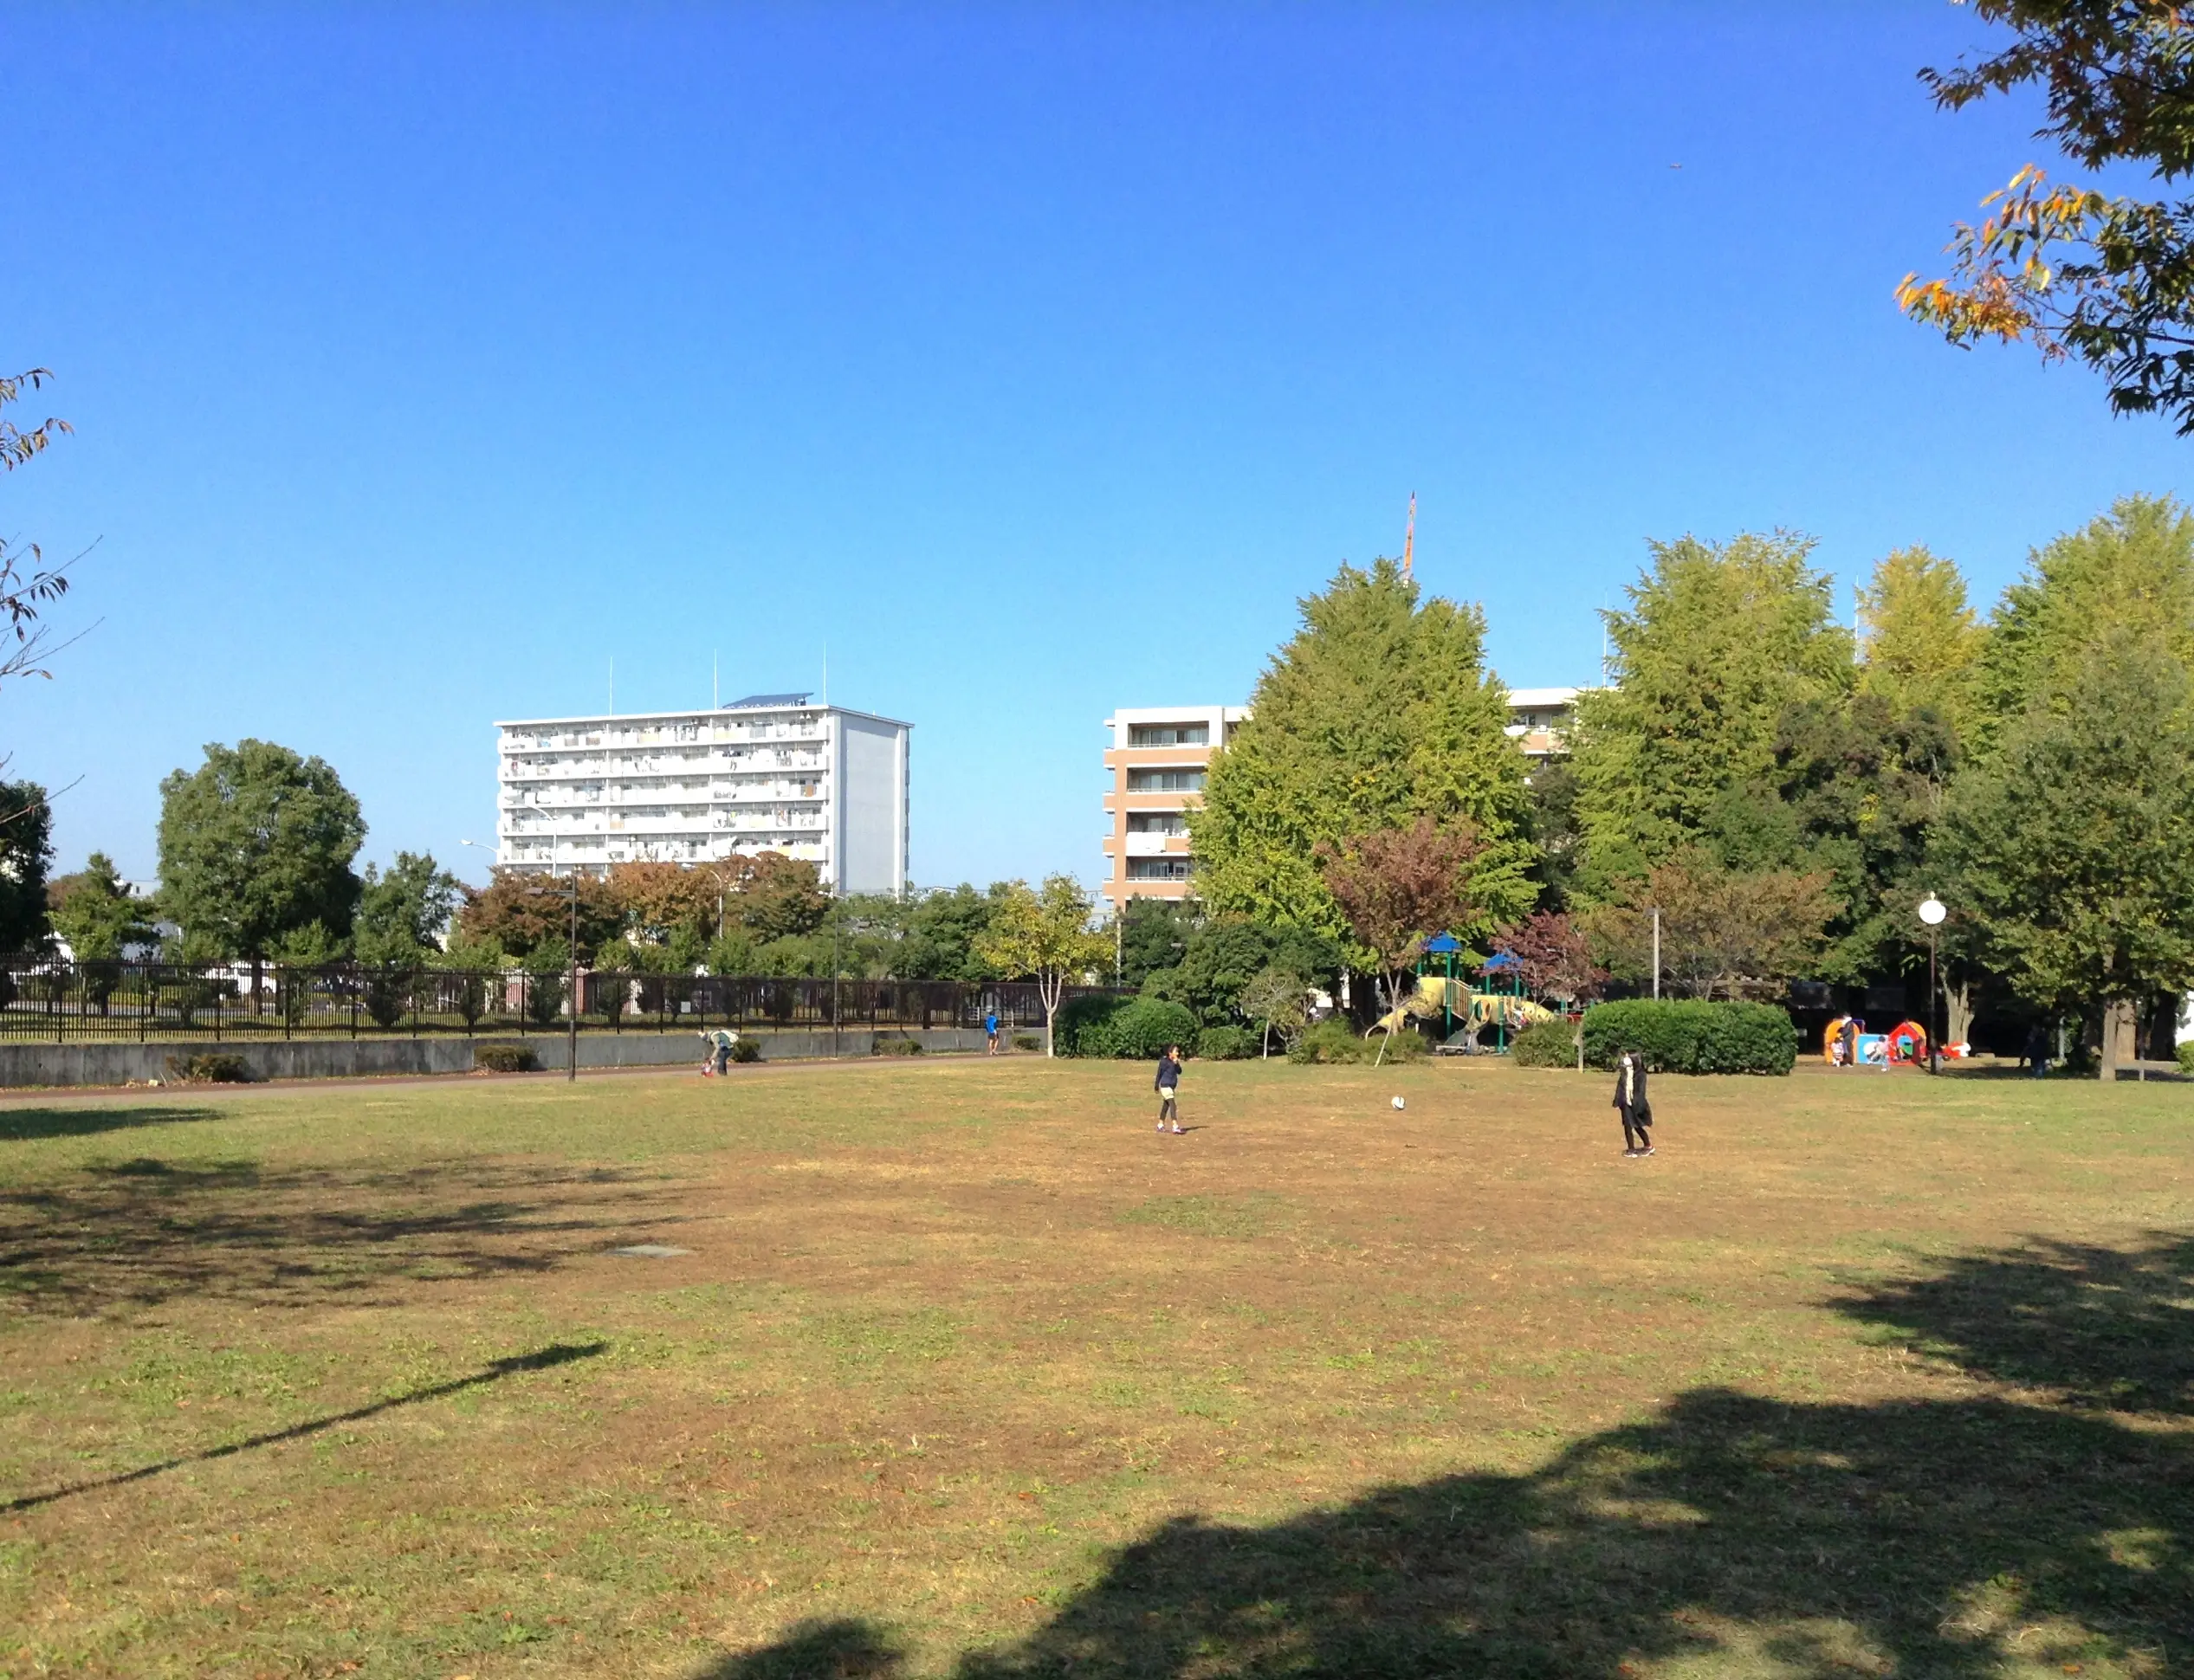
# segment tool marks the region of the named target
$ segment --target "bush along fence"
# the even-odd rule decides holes
[[[230,964],[206,966],[121,961],[62,962],[35,954],[0,959],[0,1042],[389,1037],[562,1031],[569,1025],[569,973],[374,966],[348,963],[312,967]],[[662,1031],[728,1026],[741,1029],[978,1029],[993,1011],[1007,1030],[1043,1028],[1044,1005],[1035,983],[869,980],[666,974],[581,969],[577,979],[578,1026],[584,1031]],[[1065,999],[1111,995],[1105,988],[1069,988]]]
[[[1795,1065],[1798,1047],[1797,1031],[1788,1013],[1779,1007],[1755,1003],[1633,999],[1595,1005],[1585,1011],[1582,1020],[1584,1056],[1589,1066],[1608,1070],[1626,1047],[1641,1052],[1652,1070],[1679,1073],[1788,1075]]]

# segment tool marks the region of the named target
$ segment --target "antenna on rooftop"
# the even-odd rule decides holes
[[[712,649],[711,675],[712,709],[720,709],[720,693],[717,650]]]
[[[608,715],[614,717],[614,659],[612,656],[609,660],[608,680]]]
[[[1416,499],[1414,490],[1410,495],[1403,556],[1401,565],[1401,574],[1406,580],[1411,578],[1413,574],[1414,544],[1414,528]]]
[[[828,694],[828,672],[827,643],[823,643],[822,656],[821,700],[824,708],[827,708],[829,705]]]

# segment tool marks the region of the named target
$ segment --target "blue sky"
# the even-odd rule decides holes
[[[96,625],[42,682],[0,693],[0,746],[56,788],[61,867],[102,847],[136,876],[153,872],[158,779],[212,742],[256,734],[327,757],[365,804],[368,858],[425,848],[476,878],[493,808],[493,720],[599,708],[614,659],[619,710],[704,703],[714,653],[726,695],[819,685],[826,649],[832,699],[914,721],[913,873],[922,884],[1099,868],[1100,721],[1114,705],[1239,700],[1336,563],[1399,550],[1406,497],[1420,495],[1418,573],[1433,590],[1485,603],[1493,665],[1514,686],[1590,679],[1598,622],[1656,537],[1794,527],[1847,583],[1890,546],[1925,540],[1994,595],[2036,544],[2131,491],[2185,493],[2188,450],[2160,421],[2112,421],[2094,378],[2013,352],[1958,353],[1896,317],[1890,294],[1986,191],[2040,152],[2030,107],[1937,114],[1912,73],[1987,36],[1947,3],[1570,5],[127,6],[9,9],[11,162],[0,182],[11,240],[0,362],[57,372],[40,404],[77,434],[0,485],[0,530],[84,559],[61,626]]]

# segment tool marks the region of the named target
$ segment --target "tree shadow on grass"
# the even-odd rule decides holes
[[[553,1344],[534,1353],[500,1359],[469,1376],[418,1388],[340,1413],[322,1417],[196,1453],[189,1454],[126,1472],[0,1502],[0,1515],[32,1509],[87,1492],[112,1489],[152,1477],[189,1464],[205,1463],[314,1435],[334,1426],[361,1421],[392,1409],[448,1397],[521,1373],[547,1369],[592,1357],[607,1350],[608,1343],[599,1341],[581,1344]]]
[[[2035,1238],[2017,1247],[1957,1257],[1929,1276],[1869,1288],[1836,1302],[1840,1311],[1874,1325],[1929,1358],[1948,1362],[1987,1380],[2046,1392],[2061,1403],[2121,1412],[2194,1416],[2194,1240],[2158,1234],[2123,1249]]]
[[[0,1104],[0,1143],[93,1135],[116,1131],[220,1118],[220,1109],[171,1104],[114,1107],[87,1104],[49,1108],[18,1108]]]
[[[1984,1381],[2047,1382],[2059,1398],[2037,1405],[2028,1393],[1857,1405],[1799,1405],[1713,1388],[1682,1394],[1651,1420],[1586,1438],[1537,1473],[1446,1476],[1252,1529],[1181,1516],[1117,1554],[1104,1575],[1026,1639],[961,1658],[960,1680],[1023,1680],[1040,1676],[1582,1677],[1610,1680],[1662,1661],[1699,1673],[1972,1677],[2052,1669],[2132,1676],[2194,1673],[2194,1418],[2180,1379],[2194,1326],[2185,1299],[2186,1240],[2159,1237],[2126,1250],[2048,1244],[1958,1258],[1925,1281],[1897,1283],[1835,1303],[1860,1321],[1893,1326]],[[709,1680],[831,1674],[829,1647],[788,1643],[708,1670]],[[861,1629],[883,1669],[893,1660],[888,1638]]]
[[[0,1191],[0,1311],[74,1315],[155,1305],[181,1295],[295,1307],[372,1302],[401,1282],[437,1282],[543,1273],[641,1224],[657,1229],[670,1222],[658,1180],[634,1172],[519,1162],[437,1163],[404,1171],[266,1170],[250,1162],[177,1163],[142,1159],[88,1168],[50,1186]]]

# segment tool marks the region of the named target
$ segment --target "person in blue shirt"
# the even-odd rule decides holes
[[[987,1042],[987,1054],[994,1056],[1000,1053],[1000,1018],[993,1007],[987,1012],[984,1022]]]

